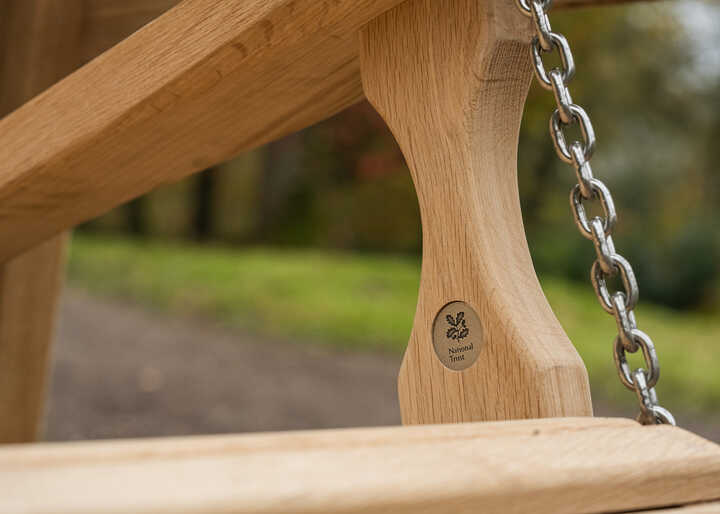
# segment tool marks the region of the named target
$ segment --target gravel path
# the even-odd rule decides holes
[[[56,345],[45,439],[62,440],[175,435],[398,424],[399,418],[395,382],[400,359],[394,356],[356,354],[326,350],[321,347],[277,341],[263,341],[201,322],[160,316],[122,303],[99,299],[69,288],[63,296],[58,340]]]
[[[401,358],[392,355],[343,352],[315,345],[294,344],[284,341],[263,340],[201,321],[162,316],[124,303],[101,299],[68,287],[63,297],[58,340],[56,344],[46,425],[46,440],[67,440],[305,429],[399,424],[399,412],[396,396],[396,376]],[[680,414],[683,425],[713,440],[720,441],[720,420],[697,420]],[[596,415],[632,415],[632,411],[623,412],[600,403],[595,405]]]

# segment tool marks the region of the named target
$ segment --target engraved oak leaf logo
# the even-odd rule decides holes
[[[446,320],[450,326],[446,333],[446,338],[460,341],[469,335],[469,330],[466,325],[465,315],[464,312],[459,312],[455,318],[450,314],[446,315]]]

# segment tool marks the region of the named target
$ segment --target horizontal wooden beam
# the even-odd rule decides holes
[[[0,448],[0,512],[54,513],[59,512],[167,513],[182,512],[288,513],[476,513],[591,514],[684,504],[720,498],[720,447],[680,429],[668,427],[643,427],[629,420],[590,418],[561,419],[477,424],[359,429],[230,436],[195,437],[160,440],[22,445]]]
[[[172,182],[326,118],[363,98],[358,61],[357,32],[365,24],[402,0],[337,0],[329,3],[312,0],[186,0],[1,121],[0,122],[0,263],[57,233],[103,213],[162,184]],[[152,0],[145,11],[139,1],[90,0],[86,57],[94,54],[91,48],[106,46],[140,22],[169,7],[171,0]],[[101,28],[125,18],[117,32]]]

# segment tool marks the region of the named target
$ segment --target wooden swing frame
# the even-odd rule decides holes
[[[412,335],[398,379],[403,423],[424,426],[133,441],[0,446],[0,512],[477,512],[598,513],[663,508],[686,513],[720,512],[720,482],[720,447],[676,427],[642,427],[633,421],[593,418],[586,369],[548,306],[534,272],[522,226],[516,176],[517,140],[524,101],[532,74],[527,48],[532,27],[509,0],[184,0],[0,0],[0,112],[9,113],[0,123],[0,348],[0,443],[33,442],[41,419],[47,362],[63,267],[64,231],[144,193],[320,121],[367,97],[392,129],[411,170],[422,212],[424,251],[419,301]],[[483,345],[476,363],[463,370],[448,369],[433,353],[433,321],[445,305],[459,300],[478,313]],[[609,3],[605,0],[560,0],[560,6]]]

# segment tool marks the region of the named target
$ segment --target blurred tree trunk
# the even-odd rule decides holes
[[[206,241],[212,238],[214,234],[213,201],[218,172],[217,168],[211,168],[199,174],[194,188],[195,214],[193,224],[193,236],[198,241]]]
[[[126,214],[128,231],[134,236],[141,237],[147,236],[148,232],[147,209],[147,201],[145,196],[141,196],[126,204],[123,209],[124,209]]]
[[[555,152],[554,147],[550,144],[545,144],[542,148],[540,156],[535,165],[531,170],[534,186],[531,191],[526,192],[522,199],[523,206],[522,211],[524,222],[526,229],[532,228],[541,221],[540,216],[545,203],[544,200],[549,189],[553,188],[556,184],[552,179],[552,175],[555,163]]]
[[[303,132],[293,134],[266,146],[263,167],[258,194],[256,225],[253,240],[260,242],[265,242],[272,238],[273,230],[284,223],[292,210],[291,199],[293,194],[297,191],[301,181],[303,150]]]

